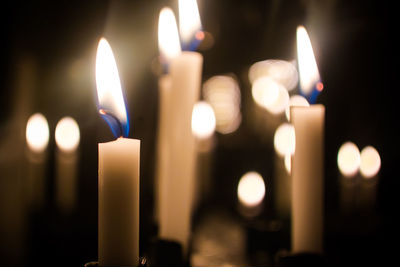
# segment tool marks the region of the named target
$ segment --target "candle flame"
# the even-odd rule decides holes
[[[160,12],[159,18],[158,29],[158,42],[161,58],[161,63],[167,64],[173,58],[177,56],[181,53],[181,49],[180,44],[178,31],[175,16],[172,10],[168,7],[164,7]]]
[[[323,90],[323,85],[320,81],[320,77],[314,54],[310,40],[308,34],[306,30],[302,25],[297,28],[297,50],[299,70],[300,84],[300,88],[303,94],[308,98],[316,98],[313,91],[317,90],[319,92]]]
[[[198,6],[196,0],[179,0],[179,27],[181,40],[184,50],[192,50],[196,49],[198,45],[204,38],[204,34],[201,30],[202,27],[199,13]]]
[[[115,137],[128,136],[129,130],[128,117],[126,109],[116,62],[110,45],[105,38],[101,38],[98,45],[96,61],[96,80],[99,112],[109,125]]]

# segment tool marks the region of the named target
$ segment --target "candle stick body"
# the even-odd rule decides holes
[[[187,251],[191,227],[191,210],[192,206],[195,174],[195,162],[196,158],[195,141],[191,128],[191,122],[193,106],[198,101],[201,81],[202,63],[203,59],[200,53],[194,52],[183,52],[181,55],[173,59],[170,66],[171,84],[171,96],[170,100],[171,116],[171,126],[168,132],[168,139],[170,143],[169,160],[169,173],[168,177],[169,181],[165,181],[162,186],[160,194],[161,199],[160,204],[160,238],[177,241],[181,244],[185,254]]]
[[[117,140],[110,142],[99,144],[99,207],[99,223],[98,244],[99,264],[103,267],[123,266],[136,267],[139,262],[139,177],[140,155],[140,141],[135,139],[119,138]]]
[[[78,159],[76,151],[70,153],[66,153],[57,149],[56,160],[56,197],[57,205],[63,212],[68,213],[72,211],[75,207],[77,196],[77,159]]]
[[[172,127],[172,121],[170,109],[171,96],[171,78],[168,74],[162,76],[159,80],[159,118],[158,125],[157,148],[157,162],[156,173],[155,188],[156,192],[155,219],[159,222],[160,214],[160,205],[163,200],[160,196],[161,189],[166,186],[165,183],[168,183],[169,167],[169,156],[170,146],[168,138],[169,127]]]
[[[295,129],[296,143],[295,153],[293,158],[292,171],[292,249],[294,253],[301,252],[321,253],[323,245],[323,160],[324,156],[323,151],[324,121],[325,109],[323,105],[313,105],[309,107],[291,107],[291,119]]]

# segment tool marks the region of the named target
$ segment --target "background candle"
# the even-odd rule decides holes
[[[96,63],[96,79],[97,91],[100,113],[110,126],[115,136],[122,136],[115,141],[99,144],[99,152],[98,213],[98,225],[99,229],[98,236],[98,250],[99,264],[104,267],[123,266],[137,267],[139,260],[139,176],[140,154],[140,140],[121,138],[127,136],[129,128],[127,114],[120,84],[117,66],[110,45],[103,37],[98,44]]]
[[[324,122],[325,108],[321,105],[312,105],[309,107],[291,107],[291,119],[295,130],[296,144],[292,167],[292,252],[308,252],[321,253],[323,249],[323,206],[324,202],[323,195],[323,177],[324,155],[323,151],[324,133]]]
[[[68,213],[72,211],[76,203],[77,195],[77,169],[78,157],[77,150],[80,139],[80,133],[78,124],[72,117],[63,117],[57,124],[55,132],[55,138],[57,146],[56,157],[56,200],[57,204],[62,211]]]

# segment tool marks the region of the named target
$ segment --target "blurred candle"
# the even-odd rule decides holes
[[[191,221],[195,171],[195,139],[192,133],[191,128],[192,111],[195,104],[199,99],[203,58],[201,54],[197,52],[185,51],[171,60],[169,66],[169,72],[171,79],[170,109],[171,123],[167,135],[170,147],[169,154],[169,174],[170,180],[161,185],[160,200],[160,217],[159,234],[161,238],[173,240],[178,242],[182,245],[184,256],[187,252],[191,228]],[[191,22],[180,21],[180,25]],[[188,15],[187,18],[191,19],[193,15]]]
[[[324,133],[325,107],[319,104],[307,107],[291,106],[291,121],[295,130],[295,152],[293,157],[292,172],[292,251],[296,253],[301,252],[322,253],[323,249],[323,216],[324,196],[323,192],[324,180]],[[319,75],[312,49],[309,39],[304,27],[298,27],[297,32],[297,43],[299,66],[300,80],[300,84],[302,91],[307,93],[319,83]]]
[[[160,215],[160,205],[166,201],[166,199],[161,198],[161,190],[166,190],[166,186],[169,182],[169,158],[170,144],[168,137],[169,127],[173,127],[171,113],[171,76],[169,73],[169,67],[172,59],[173,59],[181,54],[178,31],[174,14],[170,8],[165,7],[160,11],[158,27],[158,42],[160,54],[160,61],[164,68],[164,72],[159,79],[158,83],[159,91],[159,107],[158,120],[157,143],[157,161],[155,183],[155,220],[159,221]]]
[[[75,205],[76,201],[77,166],[77,150],[80,139],[80,133],[78,123],[71,117],[64,117],[57,123],[55,133],[55,138],[57,146],[56,157],[56,200],[59,207],[62,211],[68,213],[72,211]]]
[[[27,154],[28,158],[27,179],[27,184],[26,182],[27,190],[28,202],[31,207],[35,209],[43,205],[45,194],[46,163],[47,153],[46,149],[49,141],[49,128],[47,120],[43,114],[39,113],[34,113],[28,120],[26,128],[26,140],[28,149]]]
[[[120,138],[114,141],[99,144],[99,173],[98,234],[98,249],[99,265],[103,267],[124,266],[136,267],[139,263],[139,177],[140,155],[140,140],[125,138],[129,131],[129,124],[116,63],[111,48],[106,39],[102,38],[98,45],[96,61],[96,80],[99,112],[110,126],[115,136]]]

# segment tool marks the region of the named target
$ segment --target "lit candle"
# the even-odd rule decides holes
[[[192,111],[195,103],[199,100],[203,56],[197,52],[185,51],[170,61],[169,70],[171,81],[170,109],[171,123],[167,135],[170,147],[169,156],[169,182],[161,185],[159,208],[160,214],[159,234],[162,239],[167,239],[179,242],[182,246],[184,255],[188,252],[188,246],[191,228],[191,219],[195,172],[195,139],[192,133],[191,128]],[[189,19],[194,17],[189,15]],[[181,25],[186,23],[181,21]]]
[[[27,151],[28,161],[27,169],[28,169],[27,182],[26,184],[27,188],[28,204],[34,209],[40,208],[43,204],[45,197],[45,190],[46,166],[47,150],[49,139],[49,128],[47,120],[43,114],[39,113],[34,113],[28,120],[26,128],[26,140],[29,150]]]
[[[99,144],[99,167],[98,172],[99,176],[98,193],[98,249],[99,265],[103,267],[124,266],[138,266],[139,262],[139,178],[140,156],[140,140],[125,138],[129,131],[129,124],[121,87],[116,63],[111,48],[106,39],[102,38],[98,44],[96,63],[96,80],[99,112],[110,126],[113,133],[118,139],[114,141]]]
[[[324,155],[323,151],[324,135],[324,125],[325,107],[322,105],[312,105],[309,107],[303,107],[295,106],[291,107],[291,121],[295,129],[295,151],[293,159],[292,172],[292,252],[304,252],[321,253],[323,250],[323,176]],[[304,27],[298,27],[297,32],[297,43],[299,62],[300,83],[301,87],[304,92],[309,92],[320,82],[314,58],[310,41]],[[303,83],[306,79],[310,83]]]
[[[56,198],[57,204],[62,211],[67,213],[72,211],[75,205],[76,199],[77,168],[77,151],[80,139],[79,127],[76,121],[70,117],[64,117],[57,123],[55,133],[55,138],[57,146],[56,161]]]
[[[158,41],[160,53],[160,61],[163,66],[164,73],[159,79],[158,85],[159,87],[159,116],[157,136],[157,162],[155,184],[155,194],[156,198],[155,213],[155,219],[159,221],[160,215],[160,205],[165,204],[166,199],[161,197],[161,190],[163,190],[169,182],[169,156],[170,144],[167,136],[169,131],[169,127],[172,127],[171,108],[171,76],[168,72],[170,63],[172,59],[180,55],[181,51],[177,26],[173,11],[170,8],[166,7],[160,11],[158,29]],[[164,195],[168,193],[165,191]]]

